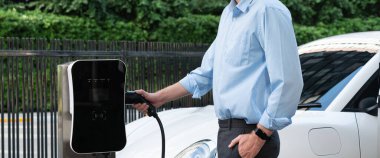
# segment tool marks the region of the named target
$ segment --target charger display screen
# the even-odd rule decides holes
[[[111,79],[109,78],[95,78],[97,79],[92,78],[88,78],[87,80],[88,88],[89,86],[88,96],[90,101],[97,102],[107,101],[111,98],[109,97],[110,93]]]

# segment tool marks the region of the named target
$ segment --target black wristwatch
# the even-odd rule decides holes
[[[271,137],[266,135],[260,128],[256,128],[255,130],[255,134],[260,138],[263,140],[269,141],[271,138]]]

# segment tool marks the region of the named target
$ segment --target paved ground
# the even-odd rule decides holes
[[[34,153],[34,158],[38,158],[38,144],[40,144],[40,152],[43,145],[43,149],[41,153],[45,153],[45,147],[47,147],[47,157],[51,157],[52,144],[51,139],[51,114],[47,112],[47,118],[39,116],[40,120],[43,118],[44,125],[42,127],[38,120],[37,113],[33,113],[33,119],[22,118],[22,113],[20,113],[18,119],[12,120],[14,119],[8,120],[8,114],[4,114],[4,119],[1,119],[1,115],[0,113],[0,154],[1,158],[3,153],[5,158],[17,158],[17,152],[20,158],[24,158],[24,149],[27,155],[32,156],[31,153]],[[27,130],[33,130],[33,138],[30,134],[28,137]],[[29,123],[29,127],[26,124],[24,128],[23,124]],[[45,129],[45,120],[47,121],[46,126],[46,132]],[[19,128],[18,134],[17,132],[17,123]],[[43,135],[41,132],[41,126],[43,129]],[[33,124],[33,128],[31,128],[31,124]],[[1,132],[4,128],[4,133]],[[24,141],[25,143],[25,150],[24,147]],[[26,134],[23,134],[24,130]],[[46,146],[45,141],[48,145]],[[42,158],[41,154],[39,157]],[[37,130],[39,126],[39,131]],[[29,147],[29,152],[27,151]],[[2,150],[4,147],[4,151]]]

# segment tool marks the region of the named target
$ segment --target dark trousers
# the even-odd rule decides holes
[[[250,133],[254,130],[256,129],[256,125],[254,124],[247,125],[244,120],[238,119],[231,119],[229,120],[219,120],[219,129],[218,133],[217,144],[218,158],[241,158],[241,157],[238,152],[238,144],[235,145],[232,149],[228,148],[228,146],[232,140],[241,134],[245,134]],[[271,137],[271,140],[267,141],[258,154],[255,158],[277,158],[279,154],[280,148],[280,142],[278,134],[276,130]]]

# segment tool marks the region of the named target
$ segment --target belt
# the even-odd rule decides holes
[[[222,128],[243,128],[256,129],[257,124],[246,124],[245,120],[243,119],[228,119],[224,120],[218,120],[219,127]]]

